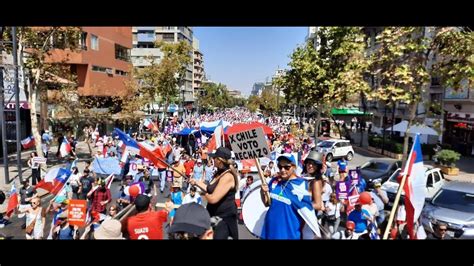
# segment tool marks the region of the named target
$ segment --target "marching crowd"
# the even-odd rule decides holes
[[[293,123],[278,116],[264,117],[242,108],[233,108],[199,116],[185,121],[172,116],[161,131],[145,131],[131,132],[125,137],[154,149],[159,149],[163,163],[155,164],[146,156],[126,151],[124,138],[115,131],[101,136],[97,128],[88,127],[84,128],[85,141],[93,146],[95,153],[82,170],[76,166],[75,139],[61,136],[57,142],[64,142],[64,137],[72,147],[64,157],[58,148],[57,157],[63,157],[69,163],[66,167],[69,177],[60,192],[43,209],[35,187],[41,180],[41,169],[30,160],[38,155],[32,153],[28,164],[32,169],[31,183],[25,178],[19,191],[20,202],[16,212],[19,218],[25,218],[23,226],[27,239],[227,239],[239,239],[238,223],[242,221],[238,199],[245,199],[255,179],[245,167],[239,167],[233,157],[232,151],[225,147],[214,148],[209,146],[211,136],[202,135],[183,138],[176,134],[187,127],[196,128],[203,122],[222,120],[231,123],[259,122],[273,129],[273,134],[266,136],[275,157],[261,167],[267,182],[262,185],[261,200],[268,207],[260,239],[303,239],[307,238],[340,239],[379,239],[387,225],[386,208],[389,199],[378,183],[372,191],[368,191],[362,177],[351,188],[349,195],[354,189],[360,195],[355,203],[337,197],[335,181],[349,180],[347,162],[343,158],[334,166],[325,160],[324,155],[311,149],[317,144]],[[111,191],[111,179],[94,171],[92,163],[95,158],[117,158],[120,162],[122,175],[119,192]],[[87,200],[87,225],[83,228],[68,223],[68,205],[70,200]],[[402,205],[396,219],[396,225],[389,236],[393,239],[406,238],[405,220]],[[47,157],[52,139],[47,132],[43,132],[42,147]],[[119,212],[126,211],[129,204],[134,206],[134,213],[124,219],[116,219]],[[447,226],[440,224],[435,234],[427,237],[439,239],[448,238],[442,231]],[[164,204],[157,203],[158,192],[168,199]],[[49,215],[53,220],[48,226],[45,218]]]

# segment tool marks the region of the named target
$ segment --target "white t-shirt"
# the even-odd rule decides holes
[[[330,197],[330,195],[333,191],[331,187],[328,183],[325,183],[323,189],[322,197],[322,201],[329,201]]]
[[[71,174],[70,178],[69,179],[70,184],[73,186],[79,186],[80,182],[80,177],[82,176],[78,171],[78,174]]]
[[[200,196],[196,193],[195,194],[193,198],[190,193],[186,195],[185,196],[183,200],[183,204],[191,203],[194,202],[200,204],[202,204],[202,201]]]
[[[337,202],[339,203],[334,204],[329,201],[327,201],[325,206],[326,210],[326,213],[328,216],[335,215],[336,219],[340,217],[340,215],[341,203]]]

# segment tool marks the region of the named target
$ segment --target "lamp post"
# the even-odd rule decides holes
[[[386,127],[386,123],[385,123],[387,115],[387,107],[385,104],[384,109],[383,126],[383,131],[382,148],[382,155],[384,154],[385,148],[385,143]],[[392,127],[393,129],[393,126]]]

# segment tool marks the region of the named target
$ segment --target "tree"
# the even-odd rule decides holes
[[[316,35],[318,40],[315,48],[312,42],[308,42],[303,46],[297,47],[291,56],[290,67],[286,74],[277,80],[277,86],[284,88],[285,97],[288,103],[297,102],[315,108],[317,113],[315,136],[317,142],[319,127],[322,112],[329,112],[332,107],[336,107],[345,103],[355,93],[368,90],[368,85],[364,78],[364,75],[368,66],[368,62],[364,55],[365,42],[364,44],[361,28],[357,27],[320,27]]]
[[[41,147],[41,136],[38,127],[39,123],[37,117],[38,110],[36,109],[37,103],[41,103],[41,99],[45,97],[48,83],[54,83],[58,91],[74,85],[74,81],[60,82],[67,72],[70,76],[70,68],[67,63],[69,56],[78,51],[80,45],[81,27],[17,27],[18,53],[18,62],[25,72],[25,80],[21,81],[25,83],[25,93],[30,104],[32,134],[36,140],[36,150],[39,156],[44,156]],[[12,39],[9,29],[3,32],[3,39]],[[65,55],[58,61],[53,55],[59,53]],[[11,47],[7,47],[6,51],[11,51]]]
[[[147,104],[153,109],[154,103],[159,102],[159,107],[163,106],[163,114],[161,122],[163,128],[166,122],[166,113],[170,104],[176,101],[179,95],[179,86],[182,85],[186,72],[186,67],[192,62],[191,57],[192,48],[187,42],[183,41],[176,43],[168,43],[161,41],[157,41],[153,46],[160,49],[163,54],[163,58],[158,62],[154,56],[147,56],[148,65],[140,69],[136,68],[132,70],[132,79],[126,85],[132,93],[123,98],[124,105],[123,110],[132,117],[133,112],[142,108]]]
[[[472,87],[474,74],[473,61],[474,45],[472,32],[455,28],[413,27],[386,27],[377,38],[378,47],[371,56],[372,60],[371,70],[373,75],[379,79],[375,89],[368,94],[369,99],[380,99],[392,104],[399,102],[407,103],[409,112],[408,129],[405,135],[403,150],[404,159],[406,159],[408,151],[408,145],[409,129],[416,118],[416,113],[423,96],[429,89],[430,77],[435,76],[441,77],[442,84],[458,88],[464,80]]]

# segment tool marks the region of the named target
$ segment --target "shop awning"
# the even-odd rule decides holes
[[[333,115],[364,115],[364,112],[361,111],[356,108],[332,108],[331,113]],[[372,113],[366,112],[365,115],[372,115]]]

